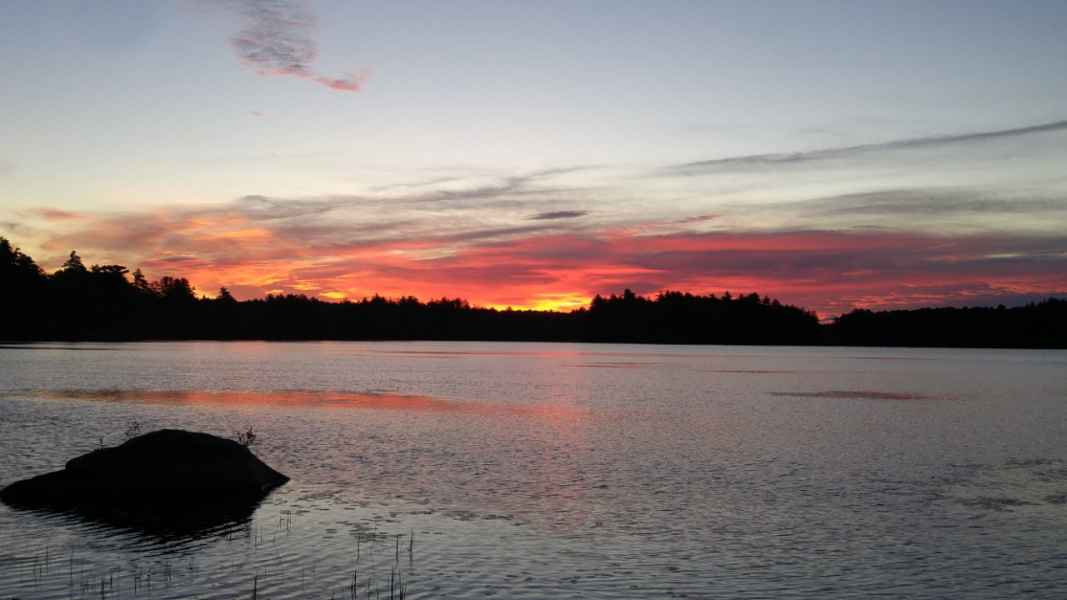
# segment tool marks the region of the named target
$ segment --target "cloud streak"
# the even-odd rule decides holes
[[[1053,216],[1067,214],[1067,197],[1043,197],[1032,195],[1017,197],[990,194],[979,190],[950,188],[935,190],[892,190],[844,195],[808,203],[809,208],[826,215],[870,215],[883,216],[908,215],[928,218],[936,216],[971,214],[1010,215],[1015,214],[1039,214]]]
[[[1067,131],[1067,120],[1008,129],[973,132],[951,135],[918,137],[887,142],[811,150],[802,152],[757,154],[729,157],[684,163],[668,167],[667,172],[676,175],[696,175],[725,168],[747,166],[772,166],[811,162],[891,150],[949,146],[1021,137],[1039,134]]]
[[[290,76],[308,80],[338,91],[352,92],[361,90],[366,75],[350,73],[340,76],[327,76],[315,70],[313,64],[318,58],[317,44],[314,38],[317,26],[315,16],[301,0],[232,0],[224,4],[238,13],[244,21],[244,27],[230,39],[231,45],[241,61],[262,76]]]
[[[75,212],[49,208],[44,208],[31,211],[34,214],[47,221],[66,221],[75,220],[83,218],[83,215]]]
[[[551,211],[539,213],[530,217],[530,220],[548,220],[571,219],[579,218],[588,215],[589,211],[579,210],[561,210],[559,211]]]

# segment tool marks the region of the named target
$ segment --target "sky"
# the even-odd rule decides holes
[[[682,290],[697,293],[760,293],[831,316],[856,308],[1018,304],[1067,291],[1067,2],[904,1],[680,2],[378,2],[273,0],[73,1],[11,0],[0,8],[0,233],[52,270],[74,249],[88,262],[141,267],[148,276],[183,275],[207,296],[226,286],[239,298],[296,292],[329,300],[372,296],[461,297],[482,306],[570,310],[597,294]]]

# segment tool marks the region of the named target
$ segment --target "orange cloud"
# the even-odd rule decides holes
[[[320,219],[317,206],[266,210],[260,206],[231,205],[199,210],[160,210],[137,214],[90,216],[69,222],[70,230],[54,233],[39,245],[51,256],[44,265],[54,269],[71,249],[81,250],[87,261],[142,267],[150,277],[181,274],[206,294],[225,286],[241,299],[272,293],[300,293],[331,300],[356,299],[372,296],[460,297],[481,306],[568,310],[584,306],[594,295],[616,293],[627,287],[643,295],[671,288],[701,293],[756,292],[832,315],[857,307],[889,308],[927,305],[1009,303],[1067,291],[1067,236],[977,235],[941,236],[908,232],[850,231],[694,232],[651,233],[639,225],[579,229],[566,218],[545,226],[482,227],[477,223],[406,220],[357,223]]]

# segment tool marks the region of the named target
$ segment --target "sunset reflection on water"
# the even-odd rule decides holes
[[[475,401],[464,401],[426,396],[389,393],[303,390],[253,391],[246,390],[224,391],[190,390],[41,390],[35,394],[44,399],[63,399],[94,400],[106,402],[199,405],[239,405],[384,410],[459,413],[479,415],[523,415],[542,418],[567,420],[580,417],[588,412],[578,407],[555,404],[531,404],[513,405]]]

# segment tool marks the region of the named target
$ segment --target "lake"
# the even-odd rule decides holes
[[[406,598],[987,598],[1067,596],[1067,351],[726,347],[510,343],[54,343],[0,347],[0,485],[57,468],[76,455],[124,440],[129,428],[181,427],[227,436],[254,427],[257,455],[293,479],[268,497],[248,518],[196,534],[165,536],[115,528],[69,516],[17,511],[0,504],[0,598],[253,598],[351,598],[354,577],[358,598],[404,588]]]

